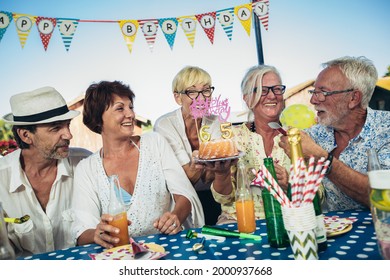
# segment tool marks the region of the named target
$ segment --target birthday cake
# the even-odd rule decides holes
[[[233,140],[231,139],[216,139],[214,140],[202,142],[200,143],[199,152],[199,158],[202,159],[214,159],[230,157],[238,155],[238,151]]]

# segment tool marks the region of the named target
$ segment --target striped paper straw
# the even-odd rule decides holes
[[[269,191],[281,204],[283,206],[285,205],[290,207],[290,201],[286,194],[285,194],[283,190],[278,184],[266,167],[263,165],[262,164],[261,168],[264,178],[268,180],[270,187]],[[268,190],[268,186],[266,184],[266,186]],[[283,201],[283,205],[282,203]]]

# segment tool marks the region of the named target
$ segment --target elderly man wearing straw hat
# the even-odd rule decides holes
[[[75,245],[69,232],[72,216],[70,210],[70,198],[73,186],[73,170],[79,161],[91,153],[87,150],[69,147],[71,136],[70,127],[71,119],[79,115],[78,111],[69,110],[64,99],[58,91],[51,87],[44,87],[31,91],[18,94],[11,97],[10,102],[12,113],[3,116],[4,121],[13,125],[13,133],[19,149],[0,159],[0,200],[3,204],[3,208],[9,217],[20,217],[26,214],[31,217],[28,221],[20,224],[12,223],[8,224],[8,237],[12,242],[18,256],[23,256],[65,248]]]

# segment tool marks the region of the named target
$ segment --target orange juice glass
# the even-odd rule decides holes
[[[238,228],[239,232],[248,233],[252,233],[255,231],[256,227],[255,219],[254,202],[253,200],[238,200],[240,201],[236,201],[236,208],[237,218]]]
[[[129,238],[128,230],[127,213],[123,212],[118,214],[113,217],[113,221],[108,224],[112,225],[120,230],[118,234],[112,233],[109,235],[116,237],[120,239],[119,243],[116,244],[116,246],[120,246],[125,245],[130,243]]]

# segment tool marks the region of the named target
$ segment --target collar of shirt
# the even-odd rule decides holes
[[[26,183],[24,182],[25,174],[21,166],[20,162],[21,148],[9,154],[13,156],[12,157],[11,169],[12,171],[9,191],[12,193],[13,192],[17,191],[20,187],[25,186]],[[57,171],[57,175],[53,185],[59,180],[60,180],[62,176],[69,177],[73,176],[73,172],[71,167],[67,158],[58,160]]]

